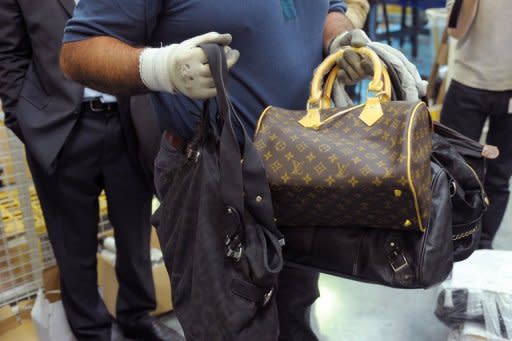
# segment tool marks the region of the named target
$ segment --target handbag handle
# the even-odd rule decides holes
[[[235,209],[241,214],[243,214],[244,201],[257,220],[271,233],[280,239],[284,238],[275,225],[270,189],[268,186],[261,186],[268,183],[264,168],[258,152],[229,98],[227,89],[228,73],[226,58],[223,48],[216,44],[200,44],[207,57],[217,91],[216,99],[218,110],[223,122],[219,144],[220,152],[221,194],[226,205]],[[235,131],[234,122],[238,123],[239,130]]]
[[[307,115],[298,122],[306,128],[315,129],[319,129],[321,124],[320,111],[322,107],[322,97],[323,93],[322,88],[323,79],[335,67],[337,59],[341,58],[347,49],[342,49],[328,56],[318,67],[313,77],[311,85],[310,96],[307,103]],[[358,53],[363,54],[369,57],[373,65],[374,71],[374,75],[372,80],[369,85],[368,90],[369,95],[364,109],[359,117],[365,123],[370,126],[380,119],[383,115],[379,97],[385,91],[384,84],[382,80],[383,69],[381,60],[375,52],[368,47],[354,48],[350,47],[350,49]]]
[[[337,78],[337,75],[340,69],[338,66],[335,66],[329,73],[326,80],[320,106],[320,109],[327,109],[331,107],[332,98],[331,98],[335,82]],[[382,102],[386,101],[390,101],[392,97],[392,88],[391,79],[387,69],[384,65],[382,69],[383,93],[381,100]]]

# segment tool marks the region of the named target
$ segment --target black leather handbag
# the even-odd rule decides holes
[[[453,208],[452,212],[453,226],[452,236],[454,255],[454,261],[460,261],[467,258],[477,249],[480,238],[482,217],[490,203],[483,185],[486,168],[486,160],[482,155],[483,145],[441,124],[436,122],[434,126],[432,160],[444,168],[451,179],[451,193]]]
[[[444,280],[451,271],[453,263],[451,237],[451,218],[452,209],[450,197],[450,180],[443,167],[431,162],[433,195],[429,220],[425,232],[416,231],[390,230],[355,227],[334,228],[330,227],[279,227],[285,236],[287,245],[284,249],[285,260],[292,266],[304,267],[346,278],[398,288],[426,288]]]
[[[295,266],[310,268],[342,277],[393,287],[406,288],[426,288],[444,280],[452,269],[453,262],[463,260],[470,256],[478,246],[482,217],[489,203],[483,184],[486,163],[482,153],[482,145],[439,123],[434,121],[431,162],[432,180],[432,199],[428,226],[424,234],[410,231],[363,229],[359,227],[346,227],[342,229],[329,227],[279,227],[286,237],[287,245],[284,251],[286,261]],[[392,91],[389,97],[393,100],[403,100],[404,95],[396,72],[391,65],[387,65]]]
[[[483,145],[438,122],[434,122],[434,130],[432,136],[432,160],[445,169],[452,181],[452,206],[453,232],[452,237],[453,243],[454,261],[460,261],[469,257],[477,248],[480,240],[482,219],[484,213],[489,205],[489,201],[483,185],[486,171],[486,160],[482,155]],[[405,95],[401,88],[399,77],[391,64],[386,64],[392,87],[392,100],[403,100]]]
[[[227,69],[224,51],[216,45],[204,45],[217,89],[217,115],[213,123],[210,118],[208,105],[206,104],[199,129],[176,170],[162,175],[168,189],[163,198],[158,234],[172,286],[173,305],[187,340],[277,340],[279,332],[276,300],[273,295],[276,291],[278,275],[283,265],[280,240],[282,236],[275,226],[269,188],[261,161],[254,146],[237,117],[229,100],[224,85],[227,80]],[[240,127],[239,131],[243,138],[241,147],[233,126],[236,121]]]

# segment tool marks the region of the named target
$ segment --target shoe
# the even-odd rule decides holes
[[[146,341],[185,341],[184,337],[174,330],[164,325],[163,323],[159,322],[153,318],[149,317],[139,322],[130,325],[126,325],[120,326],[124,337],[137,340]]]

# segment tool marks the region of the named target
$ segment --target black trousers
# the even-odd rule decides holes
[[[441,115],[441,122],[469,137],[476,140],[480,139],[485,121],[489,117],[489,128],[486,143],[498,146],[501,155],[495,160],[488,160],[485,187],[490,200],[490,205],[483,218],[482,227],[482,234],[480,244],[480,248],[490,248],[503,218],[509,197],[509,180],[512,174],[512,116],[509,112],[509,104],[512,97],[512,91],[495,92],[477,89],[466,86],[456,81],[452,81],[445,98]]]
[[[70,326],[78,340],[111,340],[111,318],[98,292],[96,258],[98,241],[97,237],[99,217],[98,206],[98,197],[102,189],[106,192],[109,218],[114,228],[117,251],[116,272],[119,283],[116,312],[118,323],[122,326],[148,317],[148,313],[156,307],[149,248],[150,236],[150,218],[152,194],[146,183],[141,172],[129,157],[118,112],[95,112],[83,110],[80,117],[57,159],[56,171],[48,175],[28,153],[27,157],[44,215],[49,236],[61,274],[62,299]]]
[[[314,341],[318,340],[310,326],[310,307],[319,296],[318,283],[319,273],[311,271],[285,266],[279,276],[278,290],[276,298],[278,307],[280,328],[280,334],[279,341]],[[170,189],[171,179],[179,161],[183,156],[162,137],[160,150],[155,160],[155,185],[158,195],[162,198]]]
[[[319,296],[318,284],[319,272],[311,271],[285,266],[279,276],[277,299],[280,327],[280,341],[316,341],[318,339],[310,327],[310,312],[311,306]]]

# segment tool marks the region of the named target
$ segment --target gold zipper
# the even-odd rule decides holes
[[[467,163],[463,157],[462,158],[462,159],[465,165],[470,169],[478,183],[481,189],[482,196],[482,200],[483,200],[485,205],[488,206],[489,206],[490,203],[488,197],[486,193],[483,185],[478,176],[478,175],[474,169]]]
[[[272,107],[273,106],[267,106],[263,111],[260,116],[257,123],[255,132],[254,136],[256,136],[261,128],[262,123],[263,119],[266,114]]]
[[[411,138],[412,128],[415,116],[419,107],[425,103],[421,102],[416,105],[410,118],[408,129],[407,144],[407,175],[409,184],[413,195],[414,203],[418,220],[420,231],[425,232],[425,228],[422,223],[421,215],[416,191],[413,183],[411,171],[411,145],[412,143]]]
[[[476,233],[479,229],[479,225],[478,224],[470,230],[459,234],[455,235],[452,236],[452,241],[457,241],[461,239],[466,238]]]
[[[318,129],[320,129],[326,124],[341,116],[342,116],[354,110],[362,107],[366,105],[366,103],[363,103],[341,111],[336,113],[322,121],[318,124]]]

